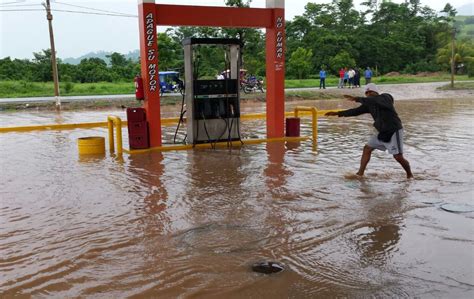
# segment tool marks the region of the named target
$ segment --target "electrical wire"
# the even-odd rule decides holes
[[[184,123],[184,115],[186,112],[186,110],[184,110],[185,94],[183,91],[182,96],[182,103],[181,107],[180,116],[176,130],[174,136],[173,143],[176,144],[176,140],[177,134],[179,130],[181,122],[182,123]],[[183,142],[184,144],[184,139]]]
[[[118,17],[122,17],[137,18],[138,16],[129,15],[131,16],[116,14],[97,13],[91,12],[87,12],[75,11],[65,10],[51,9],[52,12],[59,12],[74,13],[81,14],[98,15],[111,16]],[[44,11],[44,9],[0,9],[0,12],[16,12],[35,11]]]
[[[214,149],[215,149],[216,144],[212,142],[211,138],[207,129],[205,115],[204,117],[204,113],[202,110],[201,114],[203,119],[203,123],[205,131],[206,134],[208,138],[208,142],[211,144],[211,148]]]
[[[17,12],[30,11],[44,11],[44,9],[0,9],[0,11],[6,12],[7,11]]]
[[[6,6],[0,5],[0,7],[10,8],[11,7],[24,7],[39,6],[44,6],[41,4],[21,4],[17,5],[4,5]]]
[[[83,6],[70,4],[62,2],[56,1],[53,3],[73,7],[86,9],[94,11],[102,12],[119,15],[128,16],[137,16],[135,15],[134,15],[118,12],[106,10],[98,9],[90,7]]]
[[[27,1],[25,0],[22,0],[18,1],[4,3],[0,3],[0,6],[12,4],[16,4],[21,3]]]
[[[112,16],[121,17],[125,17],[138,18],[138,16],[136,15],[115,14],[109,13],[111,14],[103,13],[88,12],[80,11],[63,10],[57,9],[51,9],[51,11],[57,12],[61,12],[76,13],[80,14],[99,15]]]
[[[228,82],[229,82],[226,78],[225,85],[226,109],[227,114],[226,117],[227,117],[226,124],[226,129],[228,129],[227,147],[230,149],[232,148],[232,142],[231,138],[233,122],[233,117],[232,119],[229,127],[229,123],[228,119],[231,116],[229,112],[230,108],[229,97],[228,87],[229,89]],[[229,69],[229,76],[230,78],[232,73],[231,70],[231,63],[229,58],[230,54],[230,48],[229,46],[224,49],[225,53],[224,60],[226,70],[227,69]]]

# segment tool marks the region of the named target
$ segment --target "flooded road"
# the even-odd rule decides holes
[[[76,138],[95,135],[107,136],[105,129],[0,134],[0,296],[120,298],[124,297],[205,298],[425,297],[470,298],[474,297],[474,212],[452,213],[440,209],[443,204],[452,203],[473,206],[473,150],[474,102],[470,99],[453,100],[399,101],[396,106],[405,128],[405,156],[410,162],[416,179],[408,181],[402,168],[386,153],[374,152],[364,179],[351,179],[358,168],[361,150],[372,130],[370,117],[320,119],[318,148],[314,151],[310,142],[294,143],[272,143],[231,149],[199,150],[133,155],[120,160],[108,155],[104,158],[78,158]],[[97,112],[69,112],[58,115],[47,112],[0,113],[1,126],[25,125],[42,123],[104,121],[108,114],[116,114],[124,118],[124,111],[101,111]],[[252,263],[266,260],[281,262],[286,268],[283,272],[269,275],[251,272]],[[242,124],[244,136],[265,137],[265,125],[260,120]],[[349,107],[344,101],[288,103],[287,110],[296,104],[315,105],[321,109]],[[305,119],[302,128],[304,135],[311,134],[309,119]],[[169,142],[175,128],[165,128],[164,134]],[[248,110],[264,109],[260,103]]]

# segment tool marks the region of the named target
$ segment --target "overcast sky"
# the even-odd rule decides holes
[[[121,17],[53,11],[53,25],[55,37],[56,49],[59,58],[78,57],[90,52],[105,51],[113,51],[125,54],[139,48],[137,17]],[[41,3],[45,0],[0,0],[0,59],[9,56],[13,58],[33,58],[32,53],[50,48],[47,20]],[[137,15],[137,0],[110,0],[94,1],[62,0],[52,0],[51,7],[57,10],[73,10],[85,12],[98,12],[74,6],[80,6],[126,14]],[[303,14],[305,5],[309,2],[327,3],[331,0],[304,1],[300,0],[286,0],[286,20],[291,20],[294,16]],[[156,0],[155,3],[167,4],[224,6],[224,0]],[[443,0],[421,0],[422,5],[427,5],[438,11],[444,7],[447,1]],[[455,7],[459,7],[465,4],[471,3],[471,0],[447,0]],[[265,0],[253,0],[251,7],[265,8]],[[354,0],[357,9],[363,0]],[[399,3],[404,0],[392,0]]]

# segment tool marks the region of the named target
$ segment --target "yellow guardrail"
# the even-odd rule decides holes
[[[39,125],[29,126],[7,127],[0,127],[0,133],[19,132],[39,131],[50,130],[66,130],[81,129],[92,128],[103,127],[107,127],[107,122],[93,122],[89,123],[80,123],[58,124],[53,124]],[[127,121],[123,121],[121,125],[127,125]]]
[[[81,123],[59,124],[51,124],[28,126],[6,127],[0,127],[0,133],[21,132],[37,131],[52,130],[64,130],[83,129],[104,127],[104,128],[108,127],[108,122],[92,122],[90,123]],[[241,117],[242,120],[266,119],[266,113],[252,113],[250,114],[242,114]],[[179,118],[175,117],[173,118],[164,118],[160,121],[163,126],[168,125],[172,125],[176,124],[179,120]],[[323,116],[326,112],[331,111],[341,111],[339,110],[318,110],[317,113],[318,116]],[[300,115],[304,116],[311,115],[311,112],[305,111],[301,111]],[[285,112],[285,117],[289,117],[294,116],[294,112]],[[122,121],[121,123],[122,127],[127,125],[127,121]],[[184,118],[185,123],[187,118]]]
[[[116,130],[117,140],[117,154],[120,154],[119,155],[123,153],[122,130],[122,122],[120,118],[116,116],[108,116],[107,118],[108,130],[109,144],[110,152],[113,153],[115,152],[114,139],[114,126]]]
[[[227,141],[212,143],[193,144],[179,145],[167,145],[145,149],[141,149],[131,150],[124,149],[124,152],[128,154],[140,154],[152,152],[160,152],[178,150],[203,149],[213,148],[218,147],[229,147],[229,145],[233,147],[239,147],[243,145],[250,145],[263,143],[270,142],[282,141],[293,142],[305,141],[311,138],[304,136],[302,137],[287,137],[273,138],[251,139],[244,139],[240,141],[235,141],[227,142]]]
[[[127,121],[123,121],[117,116],[107,116],[107,122],[103,122],[67,124],[55,124],[35,126],[9,127],[0,128],[0,133],[15,132],[23,132],[39,130],[66,130],[82,128],[108,127],[109,146],[111,154],[115,152],[115,146],[114,129],[115,129],[117,153],[121,155],[124,152],[131,154],[148,152],[153,151],[159,151],[182,150],[194,148],[206,148],[216,146],[228,146],[227,142],[218,143],[213,145],[209,144],[187,145],[170,145],[147,149],[139,150],[128,150],[123,148],[122,133],[122,126],[127,125]],[[295,117],[310,115],[312,116],[312,139],[314,144],[317,144],[318,130],[318,116],[322,116],[329,111],[342,111],[337,109],[329,110],[318,110],[314,107],[296,106],[293,112],[285,112],[286,117],[296,116]],[[236,142],[232,142],[232,146],[238,146],[242,144],[253,144],[276,141],[301,141],[309,139],[308,137],[282,137],[284,138],[250,139]],[[263,119],[267,118],[265,113],[254,113],[241,115],[241,119],[246,120]],[[162,125],[170,125],[178,122],[180,118],[166,118],[162,120]]]
[[[312,116],[312,138],[314,143],[317,143],[318,127],[318,110],[314,107],[296,106],[294,110],[294,116],[299,118],[300,112],[304,111],[311,112]]]

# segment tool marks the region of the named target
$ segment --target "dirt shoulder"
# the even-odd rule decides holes
[[[450,98],[474,98],[474,88],[448,90],[440,89],[450,84],[447,82],[437,82],[433,83],[419,83],[397,84],[390,84],[378,85],[380,93],[389,93],[397,100],[435,99]],[[326,89],[322,90],[314,88],[298,89],[293,89],[287,92],[287,98],[293,98],[300,99],[305,97],[305,93],[310,93],[317,99],[342,99],[344,94],[347,94],[357,96],[363,96],[364,92],[364,85],[360,88],[350,89]]]
[[[396,100],[412,100],[419,99],[430,100],[452,98],[471,98],[474,100],[474,88],[447,90],[439,89],[449,84],[446,82],[436,82],[434,83],[389,84],[379,85],[380,92],[392,94]],[[363,87],[352,89],[344,89],[330,88],[326,89],[312,88],[290,89],[286,90],[286,94],[285,101],[290,102],[305,100],[321,100],[342,99],[344,94],[348,94],[356,96],[363,96]],[[65,98],[62,102],[62,110],[96,110],[116,108],[134,107],[141,106],[141,103],[132,99],[115,99],[108,99],[92,100],[88,99],[69,101]],[[0,111],[13,110],[56,110],[54,102],[32,102],[30,103],[0,103]],[[244,104],[258,103],[265,102],[265,94],[258,93],[252,94],[242,94],[241,99]],[[181,103],[181,97],[166,97],[162,99],[162,106],[176,105]]]

